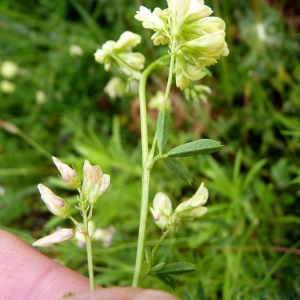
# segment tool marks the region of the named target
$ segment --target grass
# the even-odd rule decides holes
[[[175,100],[173,112],[177,127],[170,134],[170,143],[176,145],[202,137],[220,140],[225,146],[222,150],[210,157],[183,160],[191,171],[194,183],[189,187],[172,176],[159,164],[155,167],[151,195],[163,189],[176,203],[191,195],[203,180],[210,190],[207,215],[181,229],[165,241],[157,254],[167,262],[188,261],[198,265],[196,273],[178,277],[178,288],[174,293],[184,299],[296,299],[300,297],[299,258],[299,219],[300,147],[300,97],[299,28],[293,25],[293,14],[286,18],[286,13],[296,11],[296,4],[285,1],[272,5],[258,1],[244,2],[232,0],[227,2],[207,1],[226,22],[230,55],[210,70],[213,76],[202,81],[213,90],[206,103],[186,101],[176,89],[172,91]],[[0,226],[14,232],[29,242],[50,232],[62,224],[58,219],[49,215],[40,200],[36,186],[40,182],[47,184],[73,202],[73,195],[58,183],[57,173],[51,162],[50,153],[80,169],[85,158],[96,164],[112,177],[112,185],[94,213],[98,227],[116,226],[113,244],[107,248],[95,243],[96,281],[105,286],[131,284],[137,236],[140,188],[140,147],[138,143],[138,126],[134,111],[136,104],[132,95],[113,100],[102,91],[110,76],[94,61],[93,52],[108,39],[117,39],[124,30],[133,30],[146,38],[142,48],[149,53],[149,59],[162,49],[146,48],[149,43],[149,35],[133,17],[139,1],[118,1],[118,6],[108,1],[41,1],[13,2],[6,0],[0,2],[0,25],[1,63],[8,60],[17,63],[20,68],[17,76],[10,80],[17,86],[12,95],[1,92],[0,119],[13,124],[22,131],[17,135],[0,128]],[[85,252],[72,241],[44,250],[46,254],[86,275]],[[151,246],[160,235],[154,224],[150,223],[148,237]],[[150,277],[145,280],[144,285],[171,291],[167,287]],[[166,79],[162,73],[152,80],[153,87],[165,84]],[[73,44],[82,48],[82,55],[70,55],[70,48]],[[44,92],[45,101],[36,101],[36,91]],[[148,1],[147,6],[154,8],[157,2]],[[159,1],[161,7],[165,7],[165,1]]]

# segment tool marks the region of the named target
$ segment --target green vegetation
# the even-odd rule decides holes
[[[299,259],[300,251],[300,208],[296,201],[300,198],[300,76],[299,29],[295,24],[297,7],[292,1],[284,0],[272,5],[262,1],[206,1],[227,24],[226,39],[231,53],[210,69],[211,75],[200,81],[212,89],[205,102],[197,99],[184,100],[185,94],[176,89],[171,90],[172,114],[176,128],[169,131],[169,142],[172,147],[202,138],[221,141],[224,147],[213,155],[194,158],[180,158],[188,167],[194,180],[192,186],[167,172],[163,161],[154,166],[151,185],[150,200],[159,190],[169,194],[175,206],[194,193],[203,180],[209,189],[208,210],[206,215],[171,234],[157,251],[157,255],[165,262],[187,261],[197,266],[197,272],[176,276],[178,286],[174,293],[184,299],[298,299],[300,295]],[[151,35],[133,17],[142,1],[117,0],[19,1],[2,0],[0,4],[0,64],[10,60],[19,66],[15,76],[9,79],[0,74],[0,227],[11,231],[30,243],[64,225],[59,218],[50,214],[40,199],[36,184],[43,182],[70,202],[75,203],[74,193],[61,184],[51,158],[52,154],[81,171],[84,159],[102,167],[103,172],[111,175],[111,185],[94,209],[94,223],[101,228],[116,227],[112,243],[106,247],[99,241],[94,242],[95,281],[105,286],[118,285],[130,285],[134,268],[140,203],[141,158],[140,154],[138,104],[134,90],[116,98],[112,98],[103,91],[110,77],[94,59],[94,51],[109,39],[116,40],[123,31],[130,30],[139,34],[144,38],[142,46],[149,62],[165,51],[164,47],[154,48],[150,39]],[[72,240],[43,250],[45,254],[87,275],[86,253]],[[149,218],[148,246],[153,246],[162,233]],[[149,80],[154,90],[167,84],[166,74],[158,72]],[[142,284],[146,286],[171,291],[167,286],[149,276]],[[149,0],[144,3],[149,8],[166,7],[165,0]],[[2,81],[9,81],[15,87],[4,90]],[[154,108],[150,113],[154,123],[157,112]],[[200,91],[199,99],[206,95]],[[149,98],[153,96],[149,86]]]

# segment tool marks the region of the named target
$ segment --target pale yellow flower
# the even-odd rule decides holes
[[[207,201],[209,194],[208,189],[204,186],[203,182],[198,189],[194,196],[178,205],[176,209],[175,210],[175,214],[179,216],[180,218],[189,217],[199,217],[206,213],[207,209],[207,208],[202,206],[207,202]]]
[[[103,45],[101,49],[98,49],[94,55],[97,62],[103,64],[106,71],[110,71],[112,69],[113,65],[117,65],[121,70],[124,73],[128,76],[132,76],[137,78],[140,76],[140,72],[144,67],[145,57],[140,53],[132,52],[132,48],[141,42],[141,37],[138,35],[128,31],[127,31],[122,34],[117,42],[113,41],[108,41]]]
[[[153,201],[153,209],[151,206],[150,210],[153,216],[154,220],[156,224],[159,228],[164,229],[168,228],[169,224],[169,220],[172,213],[172,205],[170,200],[168,196],[163,193],[157,193]]]
[[[215,17],[211,17],[212,12],[211,8],[205,5],[203,0],[168,0],[168,8],[164,10],[159,10],[155,9],[153,12],[142,6],[137,13],[135,18],[141,21],[144,27],[155,31],[152,37],[154,44],[156,45],[169,43],[171,54],[175,55],[175,65],[174,72],[176,75],[176,85],[182,90],[188,87],[191,81],[199,80],[205,76],[204,68],[211,65],[215,64],[220,57],[230,54],[225,41],[225,23],[221,18]]]
[[[14,83],[10,81],[6,80],[2,80],[0,83],[0,88],[3,93],[10,94],[14,92],[15,88],[16,88]]]
[[[11,61],[5,61],[1,64],[0,71],[2,76],[7,79],[11,79],[16,76],[19,70],[19,68],[17,64]]]

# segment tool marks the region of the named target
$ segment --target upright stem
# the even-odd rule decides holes
[[[146,228],[148,212],[149,187],[150,179],[150,175],[152,164],[153,154],[151,150],[151,155],[149,155],[148,138],[148,130],[146,96],[146,82],[149,75],[153,70],[159,66],[162,61],[170,57],[167,55],[162,57],[148,66],[144,71],[140,80],[139,87],[140,116],[141,126],[141,133],[142,155],[142,165],[143,169],[142,178],[142,185],[141,204],[140,219],[138,239],[136,258],[135,268],[133,278],[132,287],[139,287],[142,276],[144,261],[145,240],[146,234]]]
[[[168,100],[170,92],[172,81],[173,76],[173,72],[175,61],[175,54],[174,54],[176,46],[174,39],[171,46],[171,57],[169,71],[167,84],[166,89],[164,96],[164,100],[163,105],[165,108],[167,105]]]
[[[92,254],[92,250],[90,234],[88,230],[88,225],[89,219],[88,219],[86,211],[84,211],[82,212],[83,216],[84,226],[86,231],[85,236],[85,240],[87,256],[88,265],[88,269],[90,286],[90,290],[92,291],[95,289],[94,272],[93,259]]]

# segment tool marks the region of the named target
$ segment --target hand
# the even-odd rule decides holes
[[[29,245],[15,236],[3,230],[0,230],[0,288],[2,300],[19,299],[33,300],[38,299],[48,300],[65,298],[72,299],[88,300],[99,299],[104,300],[108,299],[113,300],[115,299],[120,300],[176,300],[177,298],[164,292],[159,291],[126,287],[104,288],[97,286],[94,292],[89,291],[89,282],[87,278],[72,270],[50,259],[38,252]],[[71,294],[75,296],[68,298],[67,296]]]

